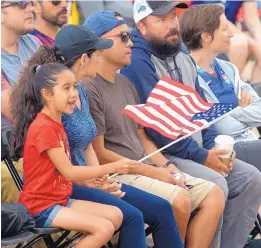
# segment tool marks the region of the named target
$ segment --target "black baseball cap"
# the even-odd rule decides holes
[[[60,30],[56,36],[54,44],[56,49],[56,53],[64,58],[65,60],[74,57],[78,56],[90,50],[102,50],[111,48],[113,45],[113,41],[110,39],[104,39],[98,38],[96,34],[91,30],[83,26],[77,25],[67,25]]]
[[[156,1],[136,0],[135,0],[133,10],[133,15],[135,22],[136,23],[148,16],[150,15],[155,16],[163,16],[168,13],[174,8],[188,8],[187,4],[183,2],[178,2],[174,0]]]

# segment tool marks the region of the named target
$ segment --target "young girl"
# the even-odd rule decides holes
[[[14,116],[13,141],[15,149],[24,145],[24,184],[23,189],[20,195],[19,201],[25,205],[35,220],[37,227],[55,227],[82,232],[88,234],[77,243],[75,247],[86,247],[99,248],[109,241],[116,230],[120,227],[122,220],[122,213],[118,208],[86,201],[74,200],[70,198],[72,191],[72,181],[85,180],[92,178],[100,177],[110,173],[120,172],[121,173],[128,173],[128,168],[132,161],[122,161],[118,163],[111,163],[104,167],[96,166],[88,167],[76,166],[72,166],[68,139],[61,122],[62,114],[64,113],[69,114],[73,112],[75,107],[78,94],[76,87],[76,80],[74,75],[66,66],[56,63],[51,63],[40,66],[32,66],[26,70],[12,96],[12,105]]]

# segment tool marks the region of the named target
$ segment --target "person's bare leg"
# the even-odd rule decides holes
[[[241,75],[243,71],[249,58],[254,57],[256,58],[256,64],[254,68],[252,73],[251,82],[260,82],[261,80],[261,49],[259,43],[252,38],[248,36],[236,27],[233,23],[229,23],[229,26],[234,34],[234,38],[231,38],[230,50],[228,53],[229,58],[231,63],[232,63],[237,66]]]
[[[186,239],[187,248],[208,248],[211,243],[214,236],[220,219],[224,210],[225,204],[224,194],[222,190],[217,186],[215,186],[201,203],[198,212],[189,224],[188,227]]]
[[[173,210],[175,218],[180,234],[181,238],[183,242],[185,241],[186,231],[187,231],[187,227],[191,213],[191,202],[189,192],[183,189],[182,190],[177,196],[175,200],[172,205]]]
[[[120,209],[116,207],[112,206],[88,201],[87,203],[89,208],[88,213],[89,214],[90,214],[104,218],[109,220],[114,226],[115,231],[119,229],[122,223],[123,217],[123,215]],[[85,205],[87,204],[82,204],[81,202],[77,201],[73,201],[72,205],[73,209],[83,212],[85,211]]]
[[[233,35],[235,36],[231,38],[230,49],[230,50],[228,53],[229,58],[231,63],[235,65],[238,69],[240,74],[242,73],[249,58],[248,43],[248,38],[245,34],[241,33],[236,33]]]
[[[255,83],[256,82],[261,82],[261,48],[259,43],[254,40],[254,39],[249,37],[248,44],[248,48],[250,56],[251,57],[255,57],[256,61],[255,66],[253,70],[252,75],[251,82]]]
[[[62,228],[68,230],[78,231],[83,233],[88,234],[79,240],[79,242],[74,246],[77,248],[84,248],[88,247],[93,248],[99,248],[106,244],[110,240],[113,235],[115,230],[113,223],[109,220],[105,218],[101,217],[103,213],[108,211],[107,206],[103,205],[102,212],[96,211],[96,215],[92,214],[93,210],[93,204],[90,204],[90,202],[84,201],[75,200],[69,208],[65,207],[61,208],[51,223],[51,227]],[[80,211],[79,208],[81,208],[85,211]],[[97,206],[102,204],[95,203]],[[76,206],[76,208],[73,207]]]

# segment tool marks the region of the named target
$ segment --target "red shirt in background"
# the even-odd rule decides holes
[[[72,192],[72,183],[60,174],[48,156],[46,150],[57,147],[63,147],[70,160],[70,152],[68,139],[62,124],[55,121],[48,116],[42,113],[39,113],[28,129],[24,146],[23,162],[24,174],[24,183],[22,192],[20,193],[19,202],[24,204],[33,216],[57,204],[65,206]]]

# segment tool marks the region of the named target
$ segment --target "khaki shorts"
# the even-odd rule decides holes
[[[121,175],[114,177],[122,183],[135,187],[147,192],[158,196],[167,200],[172,204],[182,189],[181,187],[154,179],[145,176],[139,175],[134,175]],[[195,178],[185,173],[186,177],[186,185],[193,185],[193,189],[189,189],[192,205],[192,212],[196,209],[212,189],[215,185],[214,183],[204,180],[200,178]]]

